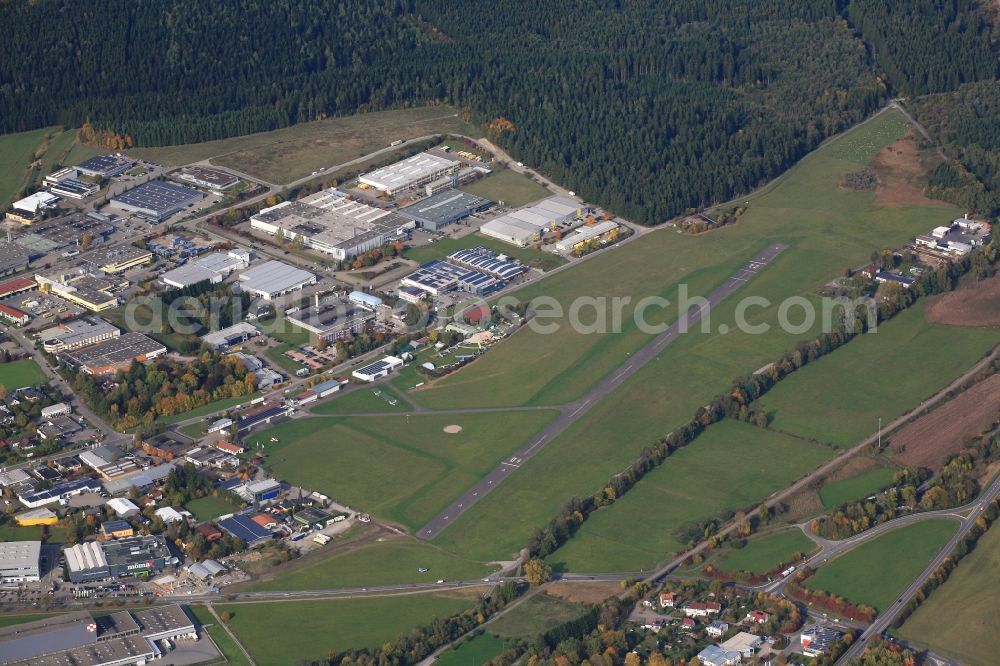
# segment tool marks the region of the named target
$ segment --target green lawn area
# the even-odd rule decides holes
[[[434,662],[436,666],[480,666],[489,662],[504,651],[504,639],[484,632],[471,640],[464,641],[456,648],[450,649],[442,653],[438,659]]]
[[[224,656],[227,663],[233,666],[249,666],[242,652],[225,630],[204,606],[192,605],[187,607],[201,625],[212,625],[205,629]]]
[[[161,424],[168,425],[193,418],[202,416],[227,409],[243,403],[248,402],[259,394],[255,393],[245,396],[221,399],[183,413],[159,418],[158,420]]]
[[[31,359],[18,360],[0,365],[0,383],[10,391],[27,386],[36,386],[44,382],[46,376],[37,363]]]
[[[781,563],[786,562],[796,553],[808,554],[816,549],[816,545],[796,528],[776,534],[753,539],[744,548],[732,550],[716,563],[717,568],[725,572],[734,573],[738,571],[747,571],[753,574],[763,574]]]
[[[55,126],[21,133],[0,135],[0,210],[5,210],[14,199],[19,190],[25,185],[27,171],[34,158],[35,152],[40,146],[47,134],[59,131]]]
[[[240,508],[213,495],[206,496],[192,500],[186,504],[184,508],[194,514],[197,520],[202,521],[210,520],[219,516],[229,514],[239,510]]]
[[[67,532],[64,528],[58,525],[44,526],[36,525],[30,526],[19,526],[12,519],[11,522],[0,526],[0,541],[10,541],[41,540],[43,532],[43,527],[46,529],[49,536],[46,540],[49,543],[62,543],[66,541]]]
[[[555,413],[548,411],[448,415],[419,415],[392,417],[317,417],[293,420],[261,433],[255,439],[264,443],[276,436],[280,443],[266,445],[268,468],[280,479],[327,494],[337,501],[417,529],[483,476],[552,418]],[[447,425],[460,425],[463,431],[452,435],[442,431]]]
[[[825,508],[831,509],[846,503],[864,498],[890,485],[896,470],[888,467],[878,467],[864,472],[856,476],[827,483],[820,489],[820,497]]]
[[[533,596],[519,603],[509,611],[488,626],[489,632],[505,638],[531,638],[583,614],[586,609],[581,605],[542,593]]]
[[[792,482],[831,457],[833,453],[829,448],[732,420],[725,420],[710,427],[691,444],[675,453],[662,465],[650,473],[626,495],[613,504],[595,512],[570,541],[549,558],[553,566],[572,571],[591,572],[636,571],[649,568],[672,553],[683,549],[684,543],[679,534],[684,527],[727,511],[735,511],[752,505]]]
[[[971,666],[991,666],[1000,652],[1000,601],[996,588],[1000,567],[1000,529],[995,525],[980,538],[974,551],[962,559],[945,584],[935,590],[907,620],[898,632],[906,640],[939,653],[951,656]]]
[[[289,590],[332,589],[362,585],[385,585],[403,583],[433,582],[440,579],[451,580],[467,580],[483,578],[496,571],[497,567],[462,559],[423,542],[408,538],[367,544],[327,557],[312,559],[302,566],[295,565],[274,578],[255,582],[248,587],[252,590]],[[428,569],[423,574],[417,570],[421,567]]]
[[[34,179],[35,185],[41,185],[45,177],[54,171],[56,165],[68,165],[66,158],[75,143],[76,137],[76,130],[57,130],[53,132],[45,146],[45,150],[40,161],[40,167]]]
[[[375,387],[361,386],[353,389],[342,395],[336,395],[332,398],[320,403],[313,407],[311,411],[316,414],[329,415],[396,411],[401,413],[409,408],[409,404],[401,398],[390,388],[383,384]],[[393,405],[387,401],[391,399],[397,403]],[[375,395],[375,391],[379,391],[379,395]]]
[[[409,395],[428,407],[456,407],[560,404],[579,397],[599,379],[610,374],[651,338],[633,323],[633,307],[642,297],[659,295],[674,305],[664,310],[653,308],[647,322],[675,320],[683,283],[692,295],[708,293],[766,246],[779,241],[789,247],[734,295],[713,308],[706,332],[701,325],[679,338],[454,523],[434,541],[474,559],[504,557],[523,547],[532,531],[549,520],[570,497],[589,495],[638,456],[642,448],[683,422],[737,377],[754,371],[819,331],[821,318],[809,331],[785,332],[779,324],[777,311],[784,300],[797,295],[816,301],[816,291],[848,267],[866,263],[873,249],[898,246],[961,213],[948,205],[877,206],[874,194],[839,188],[841,175],[869,164],[879,149],[900,137],[904,130],[898,113],[891,110],[841,136],[805,158],[765,192],[753,198],[739,222],[722,232],[693,237],[663,228],[525,287],[516,294],[523,301],[542,295],[554,296],[566,308],[578,294],[609,298],[629,296],[633,300],[623,309],[621,334],[599,334],[576,331],[566,324],[550,335],[523,328],[471,365]],[[747,309],[747,323],[765,326],[766,331],[746,331],[734,325],[737,308],[745,295],[763,297],[771,306]],[[897,379],[880,360],[870,375],[885,376],[890,387]],[[962,346],[969,330],[955,330],[948,344]],[[714,469],[695,482],[714,488]],[[852,145],[847,154],[837,146],[843,141]],[[728,324],[728,333],[718,332],[720,323]],[[634,531],[625,537],[626,544],[636,538]],[[962,369],[953,367],[947,372],[956,376]],[[973,336],[999,334],[976,331]]]
[[[504,168],[488,176],[460,189],[475,195],[485,198],[512,208],[520,207],[551,195],[549,190],[526,175]]]
[[[840,446],[848,447],[875,433],[879,416],[886,422],[916,406],[970,367],[1000,341],[1000,332],[994,330],[931,325],[924,319],[924,301],[920,302],[879,327],[877,333],[863,336],[838,351],[811,364],[778,385],[762,399],[761,405],[774,415],[772,427]]]
[[[5,627],[46,619],[58,615],[55,613],[47,613],[45,614],[31,614],[9,615],[0,615],[0,627]]]
[[[504,254],[525,264],[546,271],[567,263],[565,258],[546,251],[532,247],[528,248],[521,248],[481,234],[477,232],[458,238],[443,238],[432,243],[406,249],[404,256],[422,264],[434,260],[440,260],[461,249],[481,246],[486,247],[499,254]]]
[[[480,131],[457,117],[457,109],[444,105],[373,112],[303,123],[272,131],[201,143],[151,148],[129,149],[128,154],[171,166],[186,164],[211,158],[213,164],[231,167],[269,182],[283,184],[309,175],[313,171],[344,163],[389,146],[392,141],[399,139],[407,140],[433,134],[451,132],[479,137]]]
[[[333,652],[340,652],[351,648],[378,647],[415,627],[430,624],[435,617],[443,618],[472,607],[475,603],[468,593],[442,593],[323,601],[282,601],[266,603],[224,604],[215,606],[217,612],[229,611],[232,616],[230,627],[258,664],[286,664],[297,659],[318,660]]]
[[[254,326],[263,333],[281,342],[294,346],[304,345],[313,342],[309,332],[302,328],[294,325],[285,318],[283,314],[279,314],[275,318],[266,320],[258,320],[254,322]]]
[[[930,519],[891,531],[859,546],[819,569],[805,584],[807,588],[836,594],[855,604],[867,604],[879,610],[887,608],[901,591],[924,570],[941,548],[955,532],[957,528],[955,521],[941,519]]]

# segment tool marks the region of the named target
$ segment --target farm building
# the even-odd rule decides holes
[[[386,356],[379,360],[366,365],[352,372],[352,375],[359,380],[370,382],[388,375],[393,371],[401,367],[404,363],[402,359],[392,356]]]
[[[116,196],[109,201],[111,206],[134,213],[139,217],[155,223],[161,222],[181,211],[186,207],[203,199],[205,195],[196,189],[165,181],[149,181]]]
[[[488,209],[493,203],[486,199],[452,189],[446,189],[418,202],[400,210],[399,215],[414,221],[419,228],[436,231],[450,224],[456,223],[475,213]]]
[[[343,192],[330,188],[296,201],[286,201],[262,210],[251,218],[251,228],[275,236],[280,232],[286,241],[301,239],[304,246],[332,256],[339,261],[352,258],[406,236],[407,231],[415,227],[414,222],[389,211],[351,200]]]
[[[429,183],[448,173],[458,170],[463,165],[460,161],[430,152],[423,152],[390,165],[362,175],[358,179],[360,183],[390,195]]]
[[[239,276],[239,286],[241,291],[259,296],[265,300],[272,300],[284,294],[299,290],[306,286],[317,283],[317,277],[309,272],[275,260],[271,260],[242,272]]]

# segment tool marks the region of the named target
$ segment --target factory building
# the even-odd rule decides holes
[[[574,200],[566,197],[554,196],[538,202],[531,206],[517,210],[489,221],[480,227],[480,232],[487,236],[522,247],[526,246],[540,239],[545,232],[572,220],[581,218],[587,210]]]
[[[402,359],[392,356],[386,356],[381,359],[372,363],[366,365],[352,372],[353,376],[362,381],[371,382],[386,376],[395,370],[403,366],[404,362]]]
[[[429,183],[438,179],[444,175],[458,170],[463,164],[459,161],[429,152],[423,152],[390,165],[362,175],[357,179],[363,184],[390,195]]]
[[[163,571],[166,566],[175,561],[163,537],[156,535],[149,535],[102,542],[86,542],[64,549],[70,580],[75,583],[80,583],[129,576],[145,576]]]
[[[239,183],[240,179],[235,175],[220,170],[193,165],[183,167],[173,175],[177,178],[190,183],[196,186],[211,190],[218,193]]]
[[[353,304],[338,299],[334,302],[326,302],[285,315],[286,320],[293,325],[305,330],[317,338],[329,343],[334,341],[348,338],[365,330],[368,323],[376,318],[374,312],[364,307],[357,307]]]
[[[92,375],[100,375],[111,374],[119,370],[127,369],[133,361],[144,362],[166,353],[166,346],[141,333],[129,332],[116,338],[76,350],[61,352],[58,356],[59,360],[77,369]]]
[[[60,324],[44,330],[39,333],[39,338],[42,342],[43,348],[47,353],[54,354],[59,352],[73,350],[88,346],[119,337],[121,333],[120,329],[104,320],[96,317],[87,317]]]
[[[49,184],[49,191],[54,194],[67,198],[77,200],[81,200],[93,195],[99,191],[99,185],[74,178],[67,178],[54,183]],[[52,176],[46,178],[47,183]]]
[[[112,248],[101,248],[81,255],[80,261],[106,274],[116,274],[150,262],[153,255],[149,250],[131,245],[122,245]]]
[[[317,277],[309,272],[275,260],[271,260],[242,272],[239,276],[239,287],[242,292],[250,293],[269,301],[287,293],[299,290],[306,286],[317,283]]]
[[[154,223],[159,223],[181,211],[186,207],[201,200],[205,195],[198,190],[174,183],[162,181],[149,181],[114,197],[110,202],[112,206],[131,212],[142,218]]]
[[[304,246],[329,255],[338,260],[345,260],[383,246],[405,236],[407,231],[415,227],[415,222],[388,211],[351,200],[342,192],[331,188],[293,202],[287,201],[262,210],[251,218],[251,228],[275,237],[279,232],[288,241],[300,239]]]
[[[30,255],[25,249],[14,243],[0,240],[0,276],[6,275],[26,269],[28,267]]]
[[[607,241],[617,237],[619,226],[615,221],[603,221],[590,226],[585,226],[579,227],[566,235],[555,243],[555,248],[557,252],[564,253],[570,252],[582,247],[583,244],[596,238]]]
[[[505,283],[488,274],[451,263],[435,260],[421,266],[418,270],[403,278],[400,283],[402,287],[412,287],[423,291],[433,296],[437,296],[456,289],[465,291],[480,296],[485,296],[502,288]]]
[[[494,205],[491,201],[453,189],[446,189],[418,202],[400,210],[399,215],[414,221],[419,228],[434,231],[440,230],[450,224],[456,223],[477,212],[485,210]]]
[[[14,541],[12,542],[0,542],[0,582],[6,583],[29,582],[37,582],[40,578],[39,565],[41,541]]]
[[[249,250],[232,250],[228,252],[215,252],[198,257],[179,267],[164,273],[161,277],[162,282],[168,286],[176,288],[184,288],[205,281],[215,284],[222,282],[233,270],[243,270],[249,266],[250,256]]]
[[[18,495],[18,499],[22,504],[30,509],[39,508],[57,502],[61,503],[76,495],[101,491],[102,485],[94,479],[88,478],[83,478],[77,480],[65,482],[44,490],[24,492]]]
[[[76,171],[86,176],[102,178],[111,178],[127,171],[134,165],[133,161],[119,154],[114,155],[101,155],[93,157],[75,166]]]

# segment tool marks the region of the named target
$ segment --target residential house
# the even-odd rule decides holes
[[[714,638],[718,638],[725,634],[729,629],[729,624],[719,620],[713,620],[706,628],[706,633]]]
[[[721,611],[721,605],[716,602],[699,602],[695,601],[685,605],[683,609],[684,613],[689,617],[706,617],[710,615],[717,614]]]
[[[764,611],[754,610],[746,615],[746,621],[759,624],[763,624],[769,621],[770,617],[770,614]]]
[[[672,608],[675,606],[676,596],[674,593],[670,592],[668,593],[661,593],[659,597],[660,606],[664,608]]]

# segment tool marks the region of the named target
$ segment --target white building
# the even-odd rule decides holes
[[[489,221],[480,227],[480,233],[519,246],[524,247],[537,240],[546,232],[566,222],[582,217],[585,211],[576,201],[567,197],[553,196],[538,202],[531,206],[517,210]]]
[[[301,239],[304,246],[331,256],[341,261],[383,246],[405,236],[408,230],[415,228],[416,222],[391,212],[349,199],[344,193],[331,188],[293,202],[287,201],[262,210],[251,218],[251,228],[275,236],[280,232],[287,241]]]
[[[256,295],[266,300],[272,300],[284,294],[299,290],[306,286],[317,283],[317,277],[309,272],[275,260],[272,260],[246,270],[239,275],[239,286],[241,291]]]
[[[184,516],[176,510],[171,507],[163,507],[155,510],[155,515],[159,517],[163,522],[165,524],[169,524],[173,522],[184,522]]]
[[[21,582],[39,582],[39,565],[41,541],[16,541],[14,542],[0,542],[0,582],[6,583]]]
[[[206,280],[213,284],[221,283],[232,271],[245,269],[249,266],[250,256],[249,250],[232,250],[231,251],[210,253],[196,258],[181,266],[165,273],[160,278],[166,285],[177,288],[183,288]]]
[[[59,200],[59,197],[45,191],[41,191],[14,202],[11,206],[16,210],[36,215],[42,211],[54,207]]]
[[[581,226],[566,235],[555,243],[555,248],[557,252],[564,253],[572,251],[577,244],[606,235],[618,229],[619,225],[611,220],[597,223],[592,226]]]
[[[71,413],[71,409],[68,404],[60,402],[43,408],[40,412],[41,418],[46,419],[59,415],[67,415]]]
[[[379,360],[366,365],[352,372],[352,375],[356,378],[363,381],[371,382],[386,376],[403,365],[404,361],[398,357],[390,356],[386,356]]]
[[[437,180],[445,174],[456,171],[462,166],[462,162],[428,152],[423,152],[395,163],[360,176],[359,182],[390,195]]]
[[[140,513],[140,508],[128,499],[124,498],[113,498],[108,500],[107,504],[119,517],[126,518]]]

